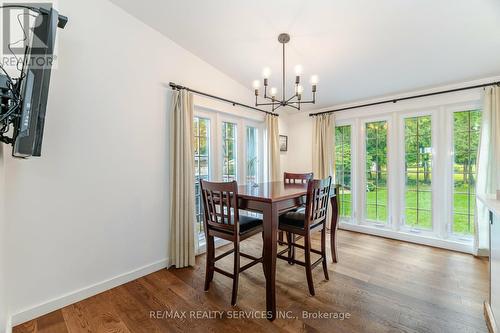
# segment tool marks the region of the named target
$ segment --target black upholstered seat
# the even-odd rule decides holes
[[[263,223],[262,219],[257,218],[244,215],[240,215],[239,218],[240,230],[240,234],[246,233],[247,232],[257,227]]]
[[[302,229],[304,228],[305,218],[305,210],[300,210],[296,211],[288,212],[280,216],[279,220],[280,226],[285,225],[286,225]]]

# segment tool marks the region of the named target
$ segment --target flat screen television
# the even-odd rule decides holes
[[[67,18],[58,14],[56,10],[52,8],[48,9],[41,8],[39,14],[35,20],[33,32],[29,45],[26,49],[22,72],[21,73],[22,80],[20,90],[20,95],[22,100],[20,113],[14,123],[13,149],[12,156],[24,158],[32,156],[41,156],[42,144],[51,73],[53,61],[53,56],[57,27],[63,28],[67,22]]]

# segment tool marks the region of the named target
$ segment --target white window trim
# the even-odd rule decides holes
[[[448,150],[449,160],[446,164],[447,165],[445,177],[448,181],[446,188],[448,189],[447,216],[447,220],[445,234],[446,238],[454,241],[463,242],[473,242],[473,237],[464,235],[454,234],[452,230],[453,218],[454,178],[454,159],[455,153],[454,149],[453,132],[454,120],[453,116],[455,112],[458,112],[482,108],[481,102],[472,102],[470,103],[465,103],[457,104],[443,108],[447,123],[449,124],[448,128],[449,130],[447,152]]]
[[[210,134],[209,157],[209,176],[212,181],[222,181],[223,164],[222,153],[222,122],[228,122],[236,124],[237,131],[236,136],[236,142],[237,146],[236,153],[237,167],[236,175],[238,184],[244,184],[246,181],[246,127],[250,126],[258,129],[258,135],[259,145],[258,149],[259,167],[258,178],[259,176],[259,182],[263,182],[264,172],[264,148],[265,150],[264,138],[265,122],[243,116],[241,117],[218,110],[205,107],[206,106],[195,105],[194,110],[194,117],[206,118],[210,120]],[[204,238],[200,242],[199,238],[196,255],[206,253],[206,244]],[[228,244],[225,240],[216,238],[215,244],[215,248]]]
[[[358,194],[357,187],[358,177],[356,177],[357,173],[357,163],[354,164],[355,156],[358,156],[357,146],[355,145],[358,130],[357,125],[357,120],[354,119],[342,120],[335,123],[335,127],[346,126],[351,126],[351,134],[350,138],[351,150],[351,217],[341,216],[340,215],[339,220],[348,223],[355,223],[358,209],[356,204],[358,201]]]
[[[391,202],[393,194],[393,182],[391,174],[392,167],[391,162],[392,147],[395,147],[389,142],[393,136],[391,134],[393,129],[392,118],[390,115],[381,115],[383,116],[361,118],[359,126],[358,146],[360,147],[359,152],[363,152],[359,155],[358,164],[359,173],[358,174],[360,186],[358,189],[360,195],[360,199],[361,206],[359,211],[361,218],[359,224],[385,229],[392,229],[393,227],[392,211],[393,205]],[[387,121],[387,141],[388,145],[387,150],[387,212],[387,222],[385,223],[369,220],[367,218],[366,204],[367,200],[366,189],[367,184],[366,179],[366,123],[375,122],[380,121]]]
[[[242,134],[244,138],[243,143],[242,152],[244,160],[246,161],[247,155],[247,148],[246,139],[247,135],[246,131],[248,127],[252,127],[258,129],[258,134],[257,138],[258,142],[257,150],[258,160],[259,160],[257,174],[257,183],[263,182],[264,172],[264,130],[265,126],[264,122],[258,122],[250,120],[244,119],[243,122]],[[247,178],[247,169],[245,165],[247,163],[242,163],[242,167],[243,169],[241,173],[242,177],[242,183],[245,183]]]
[[[438,166],[436,158],[439,152],[438,141],[436,137],[438,133],[438,123],[435,118],[436,116],[436,109],[424,109],[419,111],[403,112],[399,113],[399,126],[398,141],[404,143],[399,145],[398,158],[396,163],[398,163],[399,177],[398,195],[400,199],[398,204],[400,212],[398,221],[398,226],[397,230],[404,232],[423,235],[423,236],[434,237],[439,236],[439,228],[440,224],[435,222],[440,220],[441,210],[433,209],[438,206],[435,201],[437,200],[436,190],[441,187],[438,185],[440,178],[434,176]],[[419,229],[405,225],[405,195],[406,189],[405,161],[406,157],[405,144],[405,119],[415,117],[421,117],[424,116],[431,116],[431,134],[432,156],[432,177],[431,192],[432,230]]]
[[[222,134],[223,123],[231,123],[236,125],[236,131],[235,135],[236,149],[235,154],[236,164],[236,179],[239,184],[241,181],[241,174],[240,157],[242,146],[242,141],[241,131],[241,127],[239,122],[237,118],[228,116],[225,114],[219,116],[217,139],[219,150],[219,154],[217,157],[219,161],[220,169],[218,175],[219,176],[218,180],[221,181],[223,180],[223,174],[224,170],[223,165],[223,153],[222,149],[223,139],[223,132]],[[242,139],[245,139],[244,135]]]
[[[340,219],[339,228],[437,247],[468,253],[473,252],[472,239],[466,239],[451,233],[453,193],[453,112],[483,108],[480,100],[477,99],[455,103],[439,103],[423,101],[421,107],[402,107],[388,111],[380,108],[374,109],[371,117],[364,117],[362,113],[340,113],[336,121],[336,126],[351,125],[351,139],[353,156],[352,161],[352,176],[353,188],[352,219]],[[404,198],[392,202],[392,197],[401,195],[404,190],[404,147],[394,141],[400,140],[405,131],[401,128],[402,119],[411,115],[424,115],[425,113],[432,114],[432,135],[433,153],[432,180],[433,227],[432,231],[422,231],[415,233],[403,227],[401,218],[403,214],[404,204]],[[379,225],[365,220],[366,185],[365,174],[365,122],[388,120],[388,126],[388,225]],[[389,172],[398,169],[402,171],[394,173]],[[443,223],[438,221],[447,221]]]

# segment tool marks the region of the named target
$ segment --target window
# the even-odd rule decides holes
[[[236,169],[237,171],[237,153],[236,155],[237,128],[236,124],[228,122],[223,122],[222,131],[223,157],[223,161],[222,180],[225,182],[236,180],[237,178]]]
[[[462,235],[474,235],[475,189],[477,166],[477,156],[480,136],[481,110],[468,110],[470,111],[453,112],[453,144],[454,148],[453,175],[453,210],[452,233]]]
[[[258,129],[254,127],[247,126],[246,131],[246,184],[253,184],[258,182],[259,159],[258,158]]]
[[[368,233],[466,252],[472,252],[476,199],[477,164],[482,116],[480,101],[452,103],[446,98],[444,105],[437,105],[435,100],[427,102],[423,99],[417,104],[372,108],[370,116],[365,118],[362,113],[336,113],[334,174],[336,183],[340,185],[339,204],[340,225],[344,229]]]
[[[387,212],[388,202],[387,175],[387,121],[378,121],[376,122],[369,122],[365,124],[366,137],[365,138],[366,148],[365,152],[366,160],[365,178],[366,190],[366,201],[365,211],[367,220],[382,223],[387,223],[388,219],[388,210]]]
[[[351,192],[352,194],[351,167],[351,159],[352,155],[351,150],[351,125],[346,125],[342,126],[337,126],[335,133],[335,175],[336,183],[340,185],[339,202],[340,216],[350,218],[352,215],[352,199]]]
[[[432,229],[432,190],[431,186],[432,178],[432,136],[431,115],[406,118],[404,122],[405,148],[405,190],[404,198],[405,202],[404,221],[405,225],[413,228],[422,229]]]
[[[200,179],[207,180],[209,179],[210,171],[210,153],[209,149],[210,145],[210,120],[208,119],[198,117],[194,117],[194,140],[195,150],[194,154],[195,174],[195,207],[196,227],[200,236],[203,236],[203,218],[200,187],[199,183]]]
[[[223,113],[203,107],[195,107],[195,114],[193,120],[194,141],[195,187],[195,221],[198,234],[198,253],[203,253],[206,249],[203,226],[203,208],[199,184],[200,179],[226,182],[235,180],[242,184],[253,181],[258,182],[264,172],[262,168],[263,154],[263,146],[264,122],[231,115],[227,113]]]

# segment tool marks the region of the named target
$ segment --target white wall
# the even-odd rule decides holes
[[[312,140],[313,118],[308,116],[308,113],[295,113],[282,118],[286,125],[286,127],[289,134],[288,139],[288,151],[285,158],[282,157],[282,169],[283,171],[300,173],[311,172],[313,171],[312,162]]]
[[[0,333],[4,333],[6,329],[7,325],[8,311],[7,307],[5,277],[6,269],[7,269],[5,261],[6,256],[5,253],[6,248],[5,243],[6,238],[5,235],[5,207],[4,203],[5,197],[5,170],[4,163],[3,144],[0,144]]]
[[[287,114],[282,112],[279,118],[278,124],[279,134],[282,135],[288,136],[288,140],[290,140],[289,129],[288,125],[289,127],[290,122],[288,120],[288,116]],[[286,171],[288,171],[283,168],[288,164],[288,160],[290,151],[290,141],[288,141],[288,152],[280,152],[280,169],[281,167],[280,173],[282,173]]]
[[[42,157],[25,160],[6,159],[7,219],[7,244],[11,250],[8,261],[9,302],[14,324],[22,322],[138,276],[164,267],[168,256],[168,129],[169,81],[244,102],[251,103],[252,92],[109,2],[100,0],[60,0],[58,6],[61,13],[70,18],[66,29],[58,31],[59,63],[52,76]],[[248,112],[229,106],[224,106],[234,112]]]

